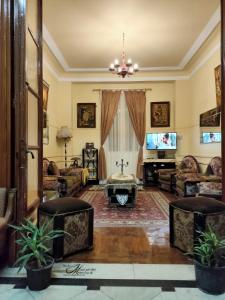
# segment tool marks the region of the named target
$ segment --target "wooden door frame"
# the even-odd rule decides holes
[[[14,170],[15,174],[15,183],[18,189],[17,202],[17,216],[16,223],[22,223],[23,219],[33,212],[39,204],[39,201],[35,201],[32,205],[27,208],[26,198],[24,198],[27,188],[27,184],[26,180],[27,176],[27,149],[26,140],[27,142],[26,129],[27,125],[23,118],[26,116],[27,102],[26,68],[25,67],[26,55],[25,51],[26,45],[26,0],[14,1],[14,38],[13,42],[14,50],[14,62],[15,60],[14,69],[14,89],[15,93],[14,97],[15,101],[15,142],[16,140],[15,149],[15,155],[17,159]],[[39,62],[38,65],[38,92],[40,99],[38,106],[39,111],[42,112],[42,70],[42,33],[40,32],[38,37],[38,41],[40,45],[38,49]],[[42,155],[43,151],[42,138],[42,131],[38,131],[38,143],[41,145],[40,148],[38,163],[39,172],[38,181],[39,181],[38,188],[39,200],[42,196]],[[42,32],[42,14],[38,19],[38,26]],[[42,113],[39,113],[38,124],[42,126]],[[42,0],[38,0],[39,10],[42,12]]]
[[[11,186],[11,126],[11,68],[12,64],[11,59],[11,13],[10,0],[1,0],[0,5],[0,40],[6,42],[0,44],[0,99],[1,103],[0,116],[0,128],[5,130],[0,130],[0,155],[1,159],[0,178],[0,187],[10,188]]]
[[[222,167],[222,199],[224,203],[225,201],[225,44],[225,0],[221,0],[221,130],[222,138],[221,147]]]

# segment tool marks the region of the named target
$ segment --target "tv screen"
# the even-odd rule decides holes
[[[176,135],[178,135],[174,132],[166,132],[162,133],[147,133],[146,138],[146,149],[149,150],[175,150],[176,148]]]
[[[205,144],[212,143],[221,142],[221,132],[202,132],[201,141],[201,143]]]

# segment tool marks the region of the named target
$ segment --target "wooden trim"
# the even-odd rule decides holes
[[[0,118],[0,128],[4,130],[0,130],[0,154],[1,158],[0,179],[0,186],[10,188],[11,186],[11,32],[10,15],[11,13],[10,0],[1,0],[0,7],[0,46],[0,97],[1,101]]]
[[[225,44],[224,46],[225,40],[225,0],[221,0],[221,128],[222,138],[221,147],[222,167],[222,201],[225,202]]]
[[[42,203],[43,195],[43,12],[43,4],[42,0],[38,0],[39,10],[39,20],[38,18],[39,33],[38,38],[39,38],[38,42],[39,46],[39,71],[38,75],[39,79],[39,104],[38,111],[39,109],[38,124],[39,129],[38,132],[38,144],[40,148],[39,151],[38,172],[38,176],[39,188],[38,192],[40,200]]]
[[[40,199],[35,199],[27,208],[25,216],[28,217],[36,210],[40,203]]]

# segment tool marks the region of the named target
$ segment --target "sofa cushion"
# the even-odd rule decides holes
[[[48,175],[54,175],[59,176],[60,174],[60,173],[59,169],[54,161],[50,161],[49,163],[48,170]]]
[[[190,197],[186,198],[182,198],[179,200],[173,202],[170,204],[174,207],[189,211],[203,213],[210,213],[225,212],[225,203],[219,201],[212,198],[204,197]]]
[[[57,213],[58,214],[68,213],[76,211],[78,211],[91,208],[91,205],[88,203],[78,198],[68,197],[63,197],[65,198],[60,198],[45,202],[45,203],[40,204],[39,208],[42,212],[46,212],[47,214],[51,214],[53,215]]]
[[[43,175],[48,175],[49,160],[47,158],[43,158]]]

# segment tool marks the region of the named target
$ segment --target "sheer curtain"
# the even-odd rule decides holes
[[[112,127],[108,136],[105,143],[105,147],[107,170],[108,176],[112,175],[111,174],[120,172],[120,167],[116,167],[116,161],[121,162],[121,159],[124,159],[125,164],[128,160],[128,167],[124,167],[124,173],[131,174],[136,174],[137,158],[138,158],[139,144],[136,137],[129,115],[128,109],[126,104],[124,92],[122,92],[120,98],[118,109],[115,117],[113,123]]]

